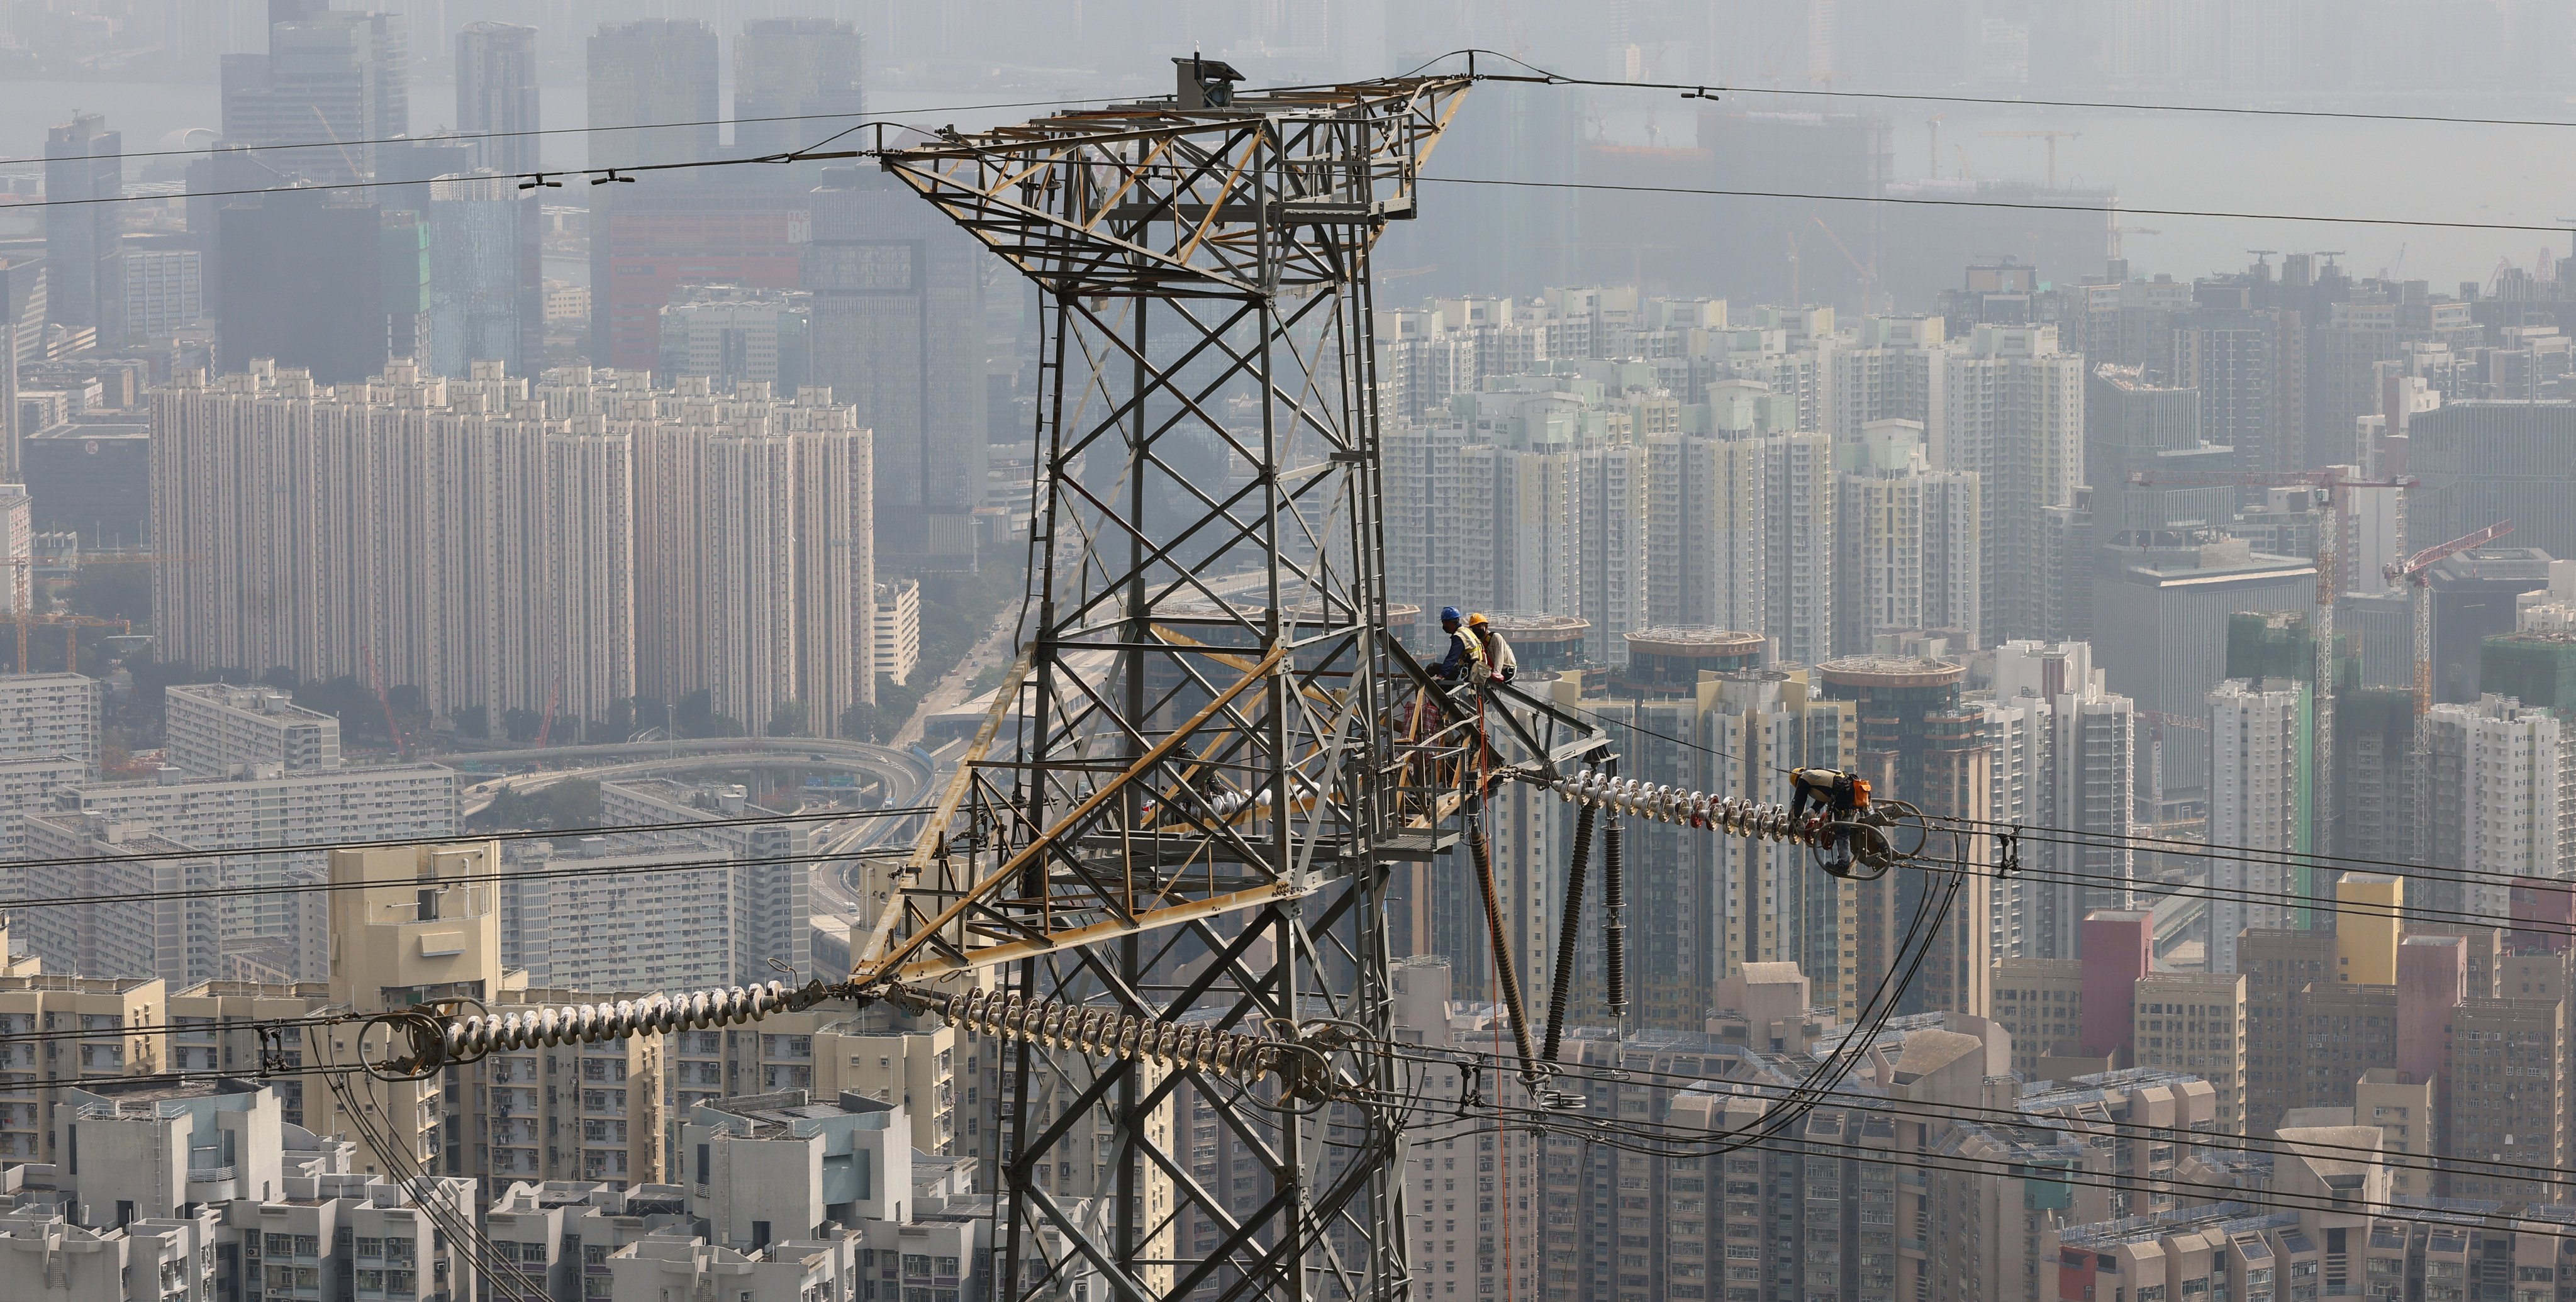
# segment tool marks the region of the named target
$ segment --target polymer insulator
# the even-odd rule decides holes
[[[1158,1020],[1110,1009],[975,990],[945,996],[899,986],[888,997],[916,1011],[936,1013],[966,1032],[1122,1060],[1141,1061],[1255,1081],[1278,1070],[1284,1054],[1278,1041],[1216,1028]]]
[[[1666,785],[1614,777],[1598,770],[1586,769],[1546,784],[1563,799],[1578,805],[1594,805],[1634,817],[1689,825],[1756,839],[1816,845],[1826,836],[1821,819],[1793,819],[1785,806],[1733,796],[1719,797]]]
[[[494,1052],[621,1039],[629,1036],[742,1024],[778,1012],[799,1010],[824,1000],[829,993],[819,982],[796,988],[774,981],[764,984],[655,995],[641,999],[481,1014],[446,1025],[440,1045],[447,1061],[470,1060]]]

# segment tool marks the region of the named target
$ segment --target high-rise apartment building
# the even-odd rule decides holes
[[[1965,646],[1981,636],[1981,482],[1975,474],[1937,472],[1930,466],[1918,422],[1892,419],[1869,422],[1858,437],[1835,444],[1838,480],[1834,510],[1838,536],[1834,568],[1837,609],[1835,646],[1851,655],[1871,652],[1878,634],[1949,631]]]
[[[747,20],[734,46],[734,153],[755,158],[793,151],[831,137],[855,123],[864,110],[861,75],[862,36],[851,23],[827,18],[769,18]]]
[[[1823,428],[1838,439],[1855,439],[1870,422],[1889,419],[1918,421],[1931,430],[1947,421],[1949,410],[1945,392],[1951,369],[1945,364],[1946,322],[1939,316],[1917,317],[1866,317],[1838,335],[1830,327],[1810,345],[1819,358],[1820,382],[1827,404]],[[1943,435],[1933,435],[1935,453],[1948,450]]]
[[[541,161],[540,102],[537,62],[537,28],[491,20],[466,23],[456,37],[456,131],[485,137],[475,143],[482,166],[505,176],[535,173]]]
[[[1721,836],[1714,846],[1722,886],[1723,961],[1714,977],[1721,980],[1741,974],[1749,964],[1793,963],[1809,978],[1815,1005],[1834,1009],[1845,1020],[1855,1017],[1861,996],[1849,951],[1856,942],[1858,885],[1815,872],[1812,854],[1799,847]],[[1812,669],[1754,670],[1722,675],[1712,693],[1701,689],[1706,743],[1713,751],[1710,796],[1782,804],[1789,798],[1787,771],[1803,766],[1842,769],[1854,763],[1859,739],[1858,716],[1853,702],[1822,700],[1814,690]]]
[[[406,15],[330,10],[325,3],[272,4],[266,54],[229,54],[222,57],[222,136],[226,144],[259,147],[347,141],[301,149],[265,149],[258,158],[269,167],[327,185],[368,179],[374,175],[378,142],[409,133],[409,35]]]
[[[1816,668],[1824,698],[1854,703],[1858,727],[1857,769],[1880,792],[1915,803],[1928,812],[1983,821],[1991,815],[1993,764],[1980,712],[1966,708],[1961,691],[1967,669],[1958,661],[1926,657],[1867,656],[1836,659]],[[1906,1012],[1941,1010],[1986,1016],[1992,975],[1991,875],[1974,868],[1989,863],[1991,838],[1971,835],[1960,848],[1971,869],[1902,1007]],[[1894,964],[1930,883],[1925,876],[1890,874],[1860,891],[1854,962],[1860,987],[1869,990]]]
[[[2137,980],[2132,988],[2135,1048],[2133,1066],[2160,1069],[2198,1077],[2213,1086],[2216,1129],[2229,1134],[2244,1134],[2248,1064],[2246,978],[2236,973],[2157,972]]]
[[[2229,679],[2209,693],[2209,838],[2212,844],[2255,848],[2258,853],[2210,861],[2211,898],[2207,918],[2207,971],[2239,972],[2238,936],[2248,928],[2275,929],[2289,926],[2295,906],[2280,901],[2303,893],[2302,870],[2292,865],[2308,849],[2307,786],[2309,780],[2308,727],[2309,695],[2304,684]]]
[[[718,38],[713,26],[697,19],[650,19],[603,24],[587,40],[588,124],[592,127],[653,127],[640,130],[595,130],[587,137],[588,163],[593,169],[672,164],[715,159],[720,151]]]
[[[1577,616],[1587,624],[1583,655],[1587,661],[1617,666],[1626,663],[1626,634],[1648,625],[1648,449],[1631,440],[1583,447],[1576,450],[1578,553],[1575,564],[1581,578]],[[1390,553],[1397,540],[1389,533]]]
[[[1464,574],[1473,580],[1456,598],[1474,609],[1521,614],[1570,614],[1582,609],[1580,488],[1577,457],[1570,442],[1530,442],[1512,446],[1489,443],[1470,444],[1461,454],[1457,519],[1480,524],[1465,531]]]
[[[2036,825],[2084,831],[2080,844],[2023,845],[2023,861],[2043,859],[2059,880],[2007,882],[2001,886],[2020,907],[2020,957],[2080,958],[2081,919],[2093,910],[2132,907],[2128,886],[2136,877],[2135,849],[2127,842],[2135,829],[2137,711],[2131,700],[2107,690],[2104,672],[2092,666],[2092,647],[2082,642],[2053,644],[2014,641],[1997,648],[1993,691],[1998,706],[2026,703],[2033,711],[2032,802],[2023,818]],[[1999,914],[2008,901],[1998,898]]]
[[[0,679],[0,760],[69,759],[89,774],[95,774],[100,760],[101,705],[99,681],[74,673],[12,675]]]
[[[2428,732],[2425,802],[2416,812],[2424,827],[2424,862],[2460,875],[2436,874],[2419,880],[2408,900],[2434,919],[2510,918],[2506,876],[2560,877],[2564,837],[2576,829],[2576,791],[2563,790],[2576,741],[2555,711],[2523,706],[2509,698],[2487,695],[2472,705],[2436,704],[2417,724]]]
[[[111,897],[102,903],[14,910],[18,938],[29,950],[64,971],[154,975],[177,989],[224,976],[222,953],[228,912],[216,891],[226,884],[224,866],[215,856],[192,852],[194,847],[147,831],[148,825],[57,815],[25,817],[20,832],[29,857],[45,862],[45,869],[10,872],[13,899],[53,893]]]
[[[873,431],[879,460],[876,493],[880,546],[889,553],[953,566],[974,553],[970,513],[982,503],[987,478],[984,250],[901,184],[871,169],[834,169],[810,195],[811,243],[804,246],[801,275],[792,266],[779,287],[799,287],[813,294],[813,383],[830,387],[833,400],[851,405],[861,426]]]
[[[2022,578],[2043,571],[2046,510],[2069,506],[2084,477],[2084,358],[2060,349],[2054,326],[2010,327],[1980,325],[1965,340],[1942,351],[1941,416],[1928,424],[1930,462],[1937,471],[1977,474],[1981,485],[1980,646],[2042,633],[2048,621],[2043,587]]]
[[[479,710],[486,731],[508,711],[557,711],[572,736],[636,693],[633,437],[609,423],[607,394],[584,371],[567,373],[544,395],[485,361],[465,380],[446,380],[400,362],[372,382],[324,388],[303,373],[262,368],[210,382],[192,372],[153,395],[157,533],[167,551],[199,558],[155,571],[164,653],[175,659],[260,673],[281,665],[307,678],[349,676],[420,688],[432,714]],[[298,479],[290,492],[241,493],[225,467],[241,465],[255,450],[299,464],[335,464],[338,474]]]
[[[46,263],[49,269],[48,320],[74,329],[93,328],[102,347],[119,347],[127,340],[124,235],[122,133],[108,130],[101,114],[78,114],[71,122],[48,129],[46,141],[44,230]]]
[[[810,387],[792,403],[772,399],[766,385],[746,382],[731,399],[717,399],[702,380],[684,379],[666,418],[650,423],[621,421],[636,446],[637,624],[660,631],[638,666],[645,693],[670,702],[706,690],[708,712],[760,734],[775,731],[837,735],[851,706],[874,700],[872,637],[875,550],[870,432],[857,426],[852,412]]]
[[[1659,625],[1711,627],[1759,633],[1773,640],[1783,660],[1814,664],[1831,653],[1836,592],[1837,484],[1832,447],[1824,434],[1794,432],[1795,411],[1788,401],[1750,381],[1721,381],[1712,386],[1714,434],[1664,434],[1645,440],[1645,592],[1647,621]]]
[[[459,826],[457,774],[443,766],[415,763],[356,768],[325,768],[262,776],[67,784],[56,791],[60,811],[43,817],[64,827],[47,835],[80,842],[65,854],[89,855],[88,844],[152,835],[191,849],[221,853],[216,884],[247,889],[222,901],[214,922],[222,934],[222,975],[246,969],[275,974],[261,979],[319,980],[328,942],[316,895],[280,890],[321,877],[321,852],[297,848],[349,841],[450,835]],[[12,899],[59,894],[41,870],[20,870],[7,876]]]
[[[662,826],[705,823],[711,826],[662,832],[669,841],[691,844],[738,864],[728,878],[734,893],[731,962],[735,982],[763,980],[772,957],[804,971],[812,959],[809,855],[811,824],[798,822],[750,826],[736,821],[744,815],[743,789],[691,789],[674,782],[642,779],[601,784],[602,822],[614,826]]]
[[[237,770],[270,766],[284,773],[339,768],[341,724],[336,716],[298,706],[287,693],[269,686],[238,687],[220,684],[177,684],[165,689],[167,762],[201,775],[230,776]]]
[[[651,390],[643,377],[550,371],[535,388],[480,362],[467,380],[447,381],[402,364],[373,383],[324,390],[300,375],[263,370],[210,384],[195,378],[154,394],[162,482],[197,486],[160,499],[159,538],[205,560],[160,576],[165,647],[196,664],[287,666],[308,677],[369,673],[422,689],[429,709],[493,729],[508,712],[556,712],[558,736],[602,725],[638,693],[674,707],[708,691],[710,712],[750,728],[834,731],[850,707],[869,698],[873,569],[867,433],[815,391],[783,403],[754,383],[720,399],[701,381],[676,392]],[[246,506],[217,468],[244,454],[246,440],[302,458],[343,455],[347,472]],[[282,557],[298,569],[292,582],[272,585],[260,568]]]

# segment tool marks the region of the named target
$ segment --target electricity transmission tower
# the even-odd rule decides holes
[[[1414,177],[1464,96],[1466,78],[1418,77],[1235,95],[1231,68],[1187,58],[1174,99],[1077,112],[885,153],[883,165],[1043,290],[1038,489],[1022,656],[859,956],[853,979],[1052,1002],[1044,1032],[1002,1047],[997,1229],[1002,1297],[1057,1296],[1061,1272],[1095,1274],[1119,1299],[1408,1297],[1392,1097],[1402,1089],[1390,1051],[1386,898],[1391,861],[1428,858],[1454,809],[1406,782],[1421,754],[1393,741],[1389,721],[1412,690],[1386,636],[1369,252],[1383,221],[1412,216]],[[1132,1044],[1148,1021],[1293,1037],[1301,1086],[1240,1088],[1210,1070],[1176,1070],[1081,1046]],[[1203,1178],[1206,1143],[1170,1120],[1184,1097],[1258,1173],[1248,1194]]]

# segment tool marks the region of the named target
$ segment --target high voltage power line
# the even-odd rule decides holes
[[[1529,70],[1528,75],[1475,73],[1476,80],[1611,89],[1685,91],[1685,97],[1713,99],[1722,94],[1983,105],[2012,108],[2034,107],[2268,118],[2344,120],[2368,122],[2551,128],[2576,127],[2576,120],[2564,120],[2481,116],[2118,101],[2041,99],[1953,94],[1741,86],[1722,83],[1650,82],[1578,77],[1555,73],[1493,49],[1454,50],[1416,68],[1417,73],[1449,58],[1495,57]]]
[[[858,859],[909,856],[911,850],[890,848],[796,855],[712,858],[637,865],[584,864],[460,875],[438,879],[447,884],[481,884],[597,877],[653,875],[734,867],[788,866]],[[294,882],[0,900],[0,910],[251,897],[349,891],[410,884],[412,877],[382,880]],[[446,838],[439,844],[459,844],[473,837]],[[902,815],[934,811],[922,809],[890,811]]]
[[[2210,1195],[2216,1204],[2238,1204],[2289,1211],[2356,1214],[2386,1221],[2451,1228],[2472,1228],[2492,1218],[2516,1221],[2516,1232],[2564,1242],[2576,1242],[2576,1228],[2541,1228],[2552,1223],[2497,1211],[2488,1215],[2451,1213],[2388,1200],[2299,1195],[2168,1176],[2138,1176],[2041,1165],[2025,1159],[1914,1152],[1802,1137],[1792,1139],[1762,1138],[1741,1147],[1785,1155],[1848,1158],[1867,1164],[1973,1176],[2017,1178],[2126,1192],[2193,1191]],[[1526,1129],[1663,1161],[1709,1159],[1722,1153],[1678,1150],[1638,1141],[1634,1132],[1660,1133],[1676,1145],[1723,1140],[1726,1132],[1706,1132],[1633,1118],[1585,1117],[1579,1124],[1566,1115],[1497,1105],[1493,1112],[1505,1129]],[[2046,1118],[2032,1117],[2019,1124],[2042,1127]]]
[[[935,806],[905,806],[865,810],[801,811],[772,815],[561,829],[514,829],[479,833],[461,832],[439,835],[239,848],[169,851],[44,859],[16,859],[0,862],[0,867],[11,870],[276,855],[280,854],[443,845],[472,841],[514,841],[561,838],[578,834],[594,835],[717,830],[794,823],[818,823],[860,818],[894,817],[935,811]],[[579,780],[581,770],[564,770],[561,780]]]
[[[2145,207],[2122,204],[2094,205],[1979,199],[1878,195],[1860,195],[1730,188],[1427,176],[1417,179],[1426,183],[1540,189],[1774,199],[1960,208],[1973,208],[2120,215],[2141,215],[2428,228],[2567,234],[2568,226],[2533,224],[2206,209]]]
[[[84,162],[203,155],[327,149],[386,144],[434,144],[575,134],[596,134],[697,128],[728,125],[857,119],[873,120],[878,116],[865,112],[795,114],[646,123],[471,132],[443,132],[431,135],[403,135],[362,139],[298,142],[253,145],[217,143],[203,147],[41,157],[0,159],[0,168],[60,161]],[[932,114],[1015,108],[1073,106],[1105,102],[1095,98],[959,104],[902,110],[906,114]]]
[[[2060,1118],[2079,1128],[2098,1128],[2259,1155],[2281,1155],[2304,1151],[2343,1152],[2429,1172],[2467,1168],[2527,1174],[2534,1182],[2576,1188],[2576,1173],[2550,1166],[2493,1159],[2455,1158],[2425,1153],[2391,1153],[2381,1149],[2319,1141],[2296,1141],[2194,1130],[2183,1127],[1968,1104],[1939,1105],[1846,1089],[1825,1089],[1826,1107],[1847,1100],[1854,1112],[1885,1112],[1936,1119],[1970,1115],[2012,1124],[2043,1124]],[[1607,1085],[1633,1084],[1642,1078],[1672,1083],[1676,1089],[1700,1088],[1771,1103],[1789,1095],[1787,1085],[1591,1063],[1558,1063],[1551,1074],[1555,1079],[1576,1078]],[[1383,1046],[1419,1062],[1439,1061],[1441,1053],[1475,1061],[1477,1069],[1503,1070],[1508,1064],[1483,1051],[1464,1047],[1437,1049],[1398,1041]]]
[[[597,185],[649,172],[865,158],[883,154],[883,148],[828,150],[824,146],[867,128],[896,129],[934,136],[944,134],[890,118],[844,113],[572,128],[252,146],[227,146],[223,149],[300,150],[417,140],[463,140],[549,134],[707,127],[728,122],[862,120],[810,146],[771,155],[718,157],[661,163],[510,173],[486,172],[416,181],[371,180],[309,186],[245,187],[171,195],[127,195],[15,201],[0,209],[152,202],[195,197],[242,197],[298,191],[354,190],[435,184],[438,180],[516,180],[522,188],[560,188],[562,178],[581,177]],[[2046,203],[1993,199],[1947,198],[1477,177],[1424,176],[1416,179],[1432,183],[1557,190],[2017,210],[2561,234],[2564,225],[2253,211]],[[1679,83],[1636,83],[1568,77],[1540,71],[1528,76],[1474,72],[1472,80],[1590,87],[1777,94],[1829,94],[1850,97],[2267,116],[2454,123],[2459,125],[2576,127],[2576,122],[2430,115],[2379,115],[2340,112],[2070,101],[2038,101],[1865,92],[1770,91]],[[907,110],[915,115],[999,108],[1074,105],[1108,102],[1095,98],[988,103]],[[215,152],[207,150],[146,151],[93,157],[104,159]],[[49,161],[30,158],[0,161],[0,167]],[[1444,58],[1479,52],[1458,51]]]
[[[2073,829],[1935,813],[1930,821],[2054,843],[2077,844],[2050,840],[2051,836],[2084,837],[2083,844],[2118,843],[2149,852],[2237,862],[2300,866],[2361,868],[2396,876],[2441,881],[2486,881],[2560,892],[2576,892],[2576,884],[2492,870],[2438,867],[2400,861],[2311,851],[2289,851],[2133,833],[2114,833],[2091,829]],[[1744,756],[1641,725],[1615,713],[1574,704],[1554,703],[1556,708],[1587,715],[1615,727],[1723,759],[1748,763]],[[1772,772],[1786,776],[1793,770],[1774,764],[1763,766]]]

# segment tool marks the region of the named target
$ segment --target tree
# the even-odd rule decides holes
[[[747,735],[747,730],[739,719],[712,713],[711,693],[704,688],[683,697],[677,708],[677,731],[682,737],[697,738],[737,737]]]
[[[504,710],[502,717],[505,734],[511,740],[517,742],[533,741],[543,724],[542,716],[534,711],[518,708]]]
[[[602,811],[600,782],[590,779],[573,778],[548,786],[542,793],[548,818],[548,827],[555,829],[595,828],[601,825]]]
[[[768,728],[768,735],[780,737],[810,736],[811,709],[804,701],[791,699],[779,703],[774,709]]]

